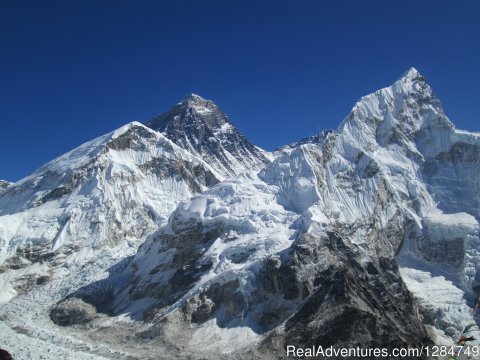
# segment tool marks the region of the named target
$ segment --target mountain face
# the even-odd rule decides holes
[[[58,266],[82,265],[103,253],[115,260],[130,255],[148,235],[164,224],[178,203],[236,173],[257,168],[269,161],[265,156],[266,152],[252,145],[229,121],[216,105],[196,95],[190,95],[169,112],[154,119],[145,125],[133,123],[83,145],[45,165],[33,174],[7,188],[8,182],[0,183],[0,258],[4,274],[0,275],[0,283],[6,291],[0,300],[7,301],[17,294],[25,292],[51,278],[53,269]]]
[[[169,111],[150,120],[145,125],[159,132],[181,147],[204,160],[213,167],[219,170],[224,177],[228,177],[239,174],[247,170],[258,170],[269,161],[264,151],[251,144],[231,123],[226,115],[212,101],[206,100],[196,94],[191,94]]]
[[[29,276],[6,282],[13,270],[41,274],[46,262],[51,274],[10,301],[0,309],[0,340],[25,355],[24,349],[14,344],[19,329],[34,345],[65,356],[65,349],[80,349],[73,357],[142,358],[152,357],[226,359],[286,359],[286,346],[306,347],[321,346],[374,348],[417,347],[435,344],[453,345],[467,325],[472,336],[480,340],[479,328],[472,323],[471,308],[478,293],[479,235],[480,135],[455,129],[423,76],[412,68],[392,85],[360,99],[337,129],[281,148],[271,163],[233,127],[213,103],[192,95],[165,114],[148,122],[146,127],[137,123],[98,139],[44,166],[30,177],[10,186],[0,198],[0,220],[5,222],[1,232],[4,266],[0,280],[12,287]],[[121,246],[123,230],[132,246],[125,252],[91,252],[91,264],[79,258],[75,245],[96,249],[94,244]],[[45,249],[54,249],[58,240],[65,251],[45,257]],[[159,206],[168,200],[168,205],[160,211]],[[135,128],[134,134],[121,137]],[[66,226],[57,219],[67,219]],[[78,273],[67,273],[73,267]]]
[[[46,164],[30,176],[8,187],[0,197],[0,258],[2,262],[0,280],[4,292],[0,299],[4,302],[14,297],[48,281],[58,273],[58,267],[76,268],[101,257],[113,263],[123,256],[131,255],[145,237],[164,224],[177,203],[219,182],[215,170],[201,160],[183,150],[160,134],[138,123],[131,123],[111,133],[93,140]]]

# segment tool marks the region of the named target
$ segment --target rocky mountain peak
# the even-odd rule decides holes
[[[249,142],[247,138],[234,126],[223,112],[215,103],[200,96],[192,93],[186,97],[167,112],[159,115],[144,124],[149,127],[161,133],[176,144],[211,164],[221,174],[226,177],[238,174],[248,169],[257,169],[268,161],[263,152]]]
[[[378,141],[382,144],[397,142],[405,143],[407,136],[410,140],[420,131],[428,128],[440,131],[449,131],[454,127],[445,115],[442,106],[424,77],[414,68],[410,68],[393,84],[363,97],[356,103],[351,112],[344,120],[336,132],[348,134],[349,142],[354,143],[362,142],[367,147]]]
[[[178,137],[182,137],[184,132],[188,133],[190,128],[208,128],[211,130],[219,129],[222,125],[229,122],[227,116],[222,112],[218,106],[211,101],[205,99],[198,95],[191,93],[185,97],[182,101],[178,103],[168,111],[157,116],[145,123],[149,127],[155,130],[166,134],[173,142]]]
[[[198,116],[200,121],[207,121],[204,115],[207,115],[211,113],[216,113],[218,116],[218,118],[224,120],[223,122],[227,121],[226,117],[215,103],[200,96],[196,94],[192,93],[188,95],[179,103],[177,105],[183,112],[187,112],[195,114]],[[209,124],[214,126],[219,124],[214,123]]]
[[[189,105],[200,105],[207,106],[213,104],[214,106],[213,102],[202,97],[201,96],[194,93],[190,93],[184,98],[180,104]]]

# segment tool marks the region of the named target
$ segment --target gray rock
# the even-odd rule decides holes
[[[62,326],[83,325],[91,321],[95,318],[97,314],[95,308],[91,305],[78,298],[68,298],[55,305],[50,312],[50,317],[53,322],[58,325]]]

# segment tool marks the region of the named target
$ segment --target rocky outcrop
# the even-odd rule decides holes
[[[65,326],[82,325],[87,323],[91,321],[95,318],[96,314],[95,308],[91,305],[85,302],[78,298],[68,298],[53,307],[50,312],[50,317],[52,321],[56,324],[60,326]]]
[[[340,237],[331,233],[324,240],[321,247],[312,247],[300,245],[292,250],[292,263],[289,268],[297,268],[299,272],[303,272],[301,264],[312,264],[323,252],[329,252],[335,260],[328,265],[324,264],[315,271],[310,272],[302,284],[296,286],[304,289],[303,294],[304,299],[293,315],[289,317],[284,326],[271,334],[262,344],[269,348],[276,347],[279,354],[284,354],[287,344],[305,348],[320,344],[324,347],[349,348],[359,347],[370,348],[420,347],[432,343],[423,325],[418,306],[412,295],[403,283],[394,260],[382,258],[363,264],[359,263]]]
[[[3,180],[0,180],[0,197],[4,191],[5,192],[8,186],[12,184],[11,183],[7,181]]]
[[[13,360],[13,358],[11,354],[6,350],[2,349],[0,349],[0,360]]]

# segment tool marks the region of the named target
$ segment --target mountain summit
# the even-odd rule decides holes
[[[258,170],[269,161],[264,151],[253,145],[230,121],[220,108],[211,101],[207,100],[196,94],[190,94],[167,112],[159,115],[144,124],[161,133],[178,145],[193,154],[203,159],[225,177],[236,175],[247,170]]]
[[[401,77],[400,79],[405,78],[412,78],[421,77],[421,75],[417,69],[413,67],[410,67]]]

